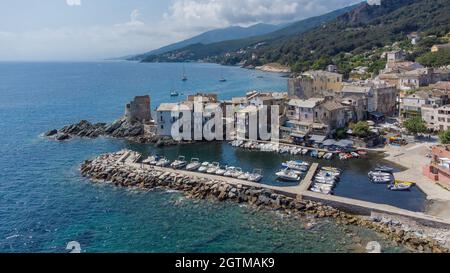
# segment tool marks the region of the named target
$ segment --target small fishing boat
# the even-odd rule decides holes
[[[278,178],[278,179],[286,181],[291,181],[295,182],[300,180],[300,176],[297,171],[296,173],[294,170],[286,169],[282,169],[284,170],[281,170],[275,174]]]
[[[232,166],[228,167],[227,166],[226,173],[225,171],[224,176],[228,177],[232,177],[233,174],[236,170],[236,168]]]
[[[192,158],[190,162],[186,167],[186,170],[190,171],[194,171],[198,169],[199,167],[200,169],[201,164],[202,163],[200,163],[198,158]]]
[[[144,164],[151,165],[155,165],[159,159],[159,156],[155,155],[156,156],[151,156],[141,162]]]
[[[331,167],[322,167],[321,169],[325,171],[328,171],[333,172],[339,174],[341,173],[341,170],[339,168]]]
[[[174,90],[170,92],[170,96],[173,97],[178,97],[180,94],[176,91]]]
[[[309,150],[305,148],[301,150],[303,151],[302,152],[301,151],[302,155],[306,155],[309,151]]]
[[[323,158],[324,157],[326,153],[324,152],[319,152],[317,156],[319,159]]]
[[[205,173],[209,168],[211,164],[208,162],[203,162],[199,168],[198,167],[198,172]]]
[[[377,172],[392,173],[394,172],[394,168],[389,167],[385,166],[379,166],[375,168],[374,171]]]
[[[362,156],[367,155],[367,151],[363,150],[358,150],[357,153]]]
[[[248,178],[249,181],[254,182],[258,182],[263,178],[262,174],[262,170],[258,169],[253,170],[253,173],[250,174]]]
[[[350,154],[351,154],[353,158],[358,158],[361,156],[359,154],[355,152],[351,152]]]
[[[231,176],[231,177],[236,178],[237,178],[243,174],[243,172],[241,168],[237,167],[235,171]]]
[[[217,162],[213,162],[209,168],[208,168],[206,172],[209,174],[215,174],[220,167],[220,164]]]
[[[155,165],[159,167],[165,167],[169,166],[171,162],[167,158],[163,157],[160,159],[159,159]]]
[[[226,165],[225,168],[220,167],[215,173],[217,175],[223,176],[227,170],[228,167]]]
[[[251,173],[247,172],[245,173],[244,173],[237,177],[238,179],[243,180],[248,180],[250,176],[250,174]]]
[[[171,167],[175,169],[180,169],[186,166],[187,165],[187,161],[186,161],[184,156],[179,156],[178,159],[171,163],[170,166]]]
[[[331,160],[333,156],[333,153],[327,153],[322,157],[327,160]]]
[[[396,180],[393,184],[389,185],[388,188],[393,191],[406,191],[411,189],[411,187],[415,184],[412,182],[408,182],[404,181]]]
[[[287,168],[294,170],[296,170],[304,172],[308,170],[309,168],[309,163],[302,161],[298,160],[296,161],[290,161],[283,163],[282,162],[282,167]]]

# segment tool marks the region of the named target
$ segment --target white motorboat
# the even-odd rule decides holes
[[[303,149],[302,150],[302,155],[306,155],[309,151],[309,150],[305,148]]]
[[[241,174],[242,176],[243,172],[241,168],[237,167],[235,171],[231,176],[231,177],[236,178],[238,178]]]
[[[225,171],[224,176],[228,177],[232,177],[232,176],[236,170],[236,168],[232,166],[228,167],[227,166],[226,173]]]
[[[217,162],[213,162],[209,168],[208,168],[206,172],[209,174],[215,174],[218,169],[220,168],[220,164]]]
[[[169,166],[171,162],[166,158],[164,157],[160,159],[160,161],[159,159],[155,165],[159,167],[165,167]]]
[[[187,161],[186,161],[184,156],[179,156],[178,159],[171,163],[170,166],[171,167],[175,169],[180,169],[186,166],[187,165]]]
[[[186,170],[190,171],[194,171],[200,168],[201,164],[198,158],[192,158],[190,163],[186,166]]]
[[[300,181],[300,175],[296,171],[288,169],[284,169],[282,170],[281,170],[275,174],[280,180],[289,181],[294,181],[292,182]]]
[[[248,180],[252,182],[258,182],[263,178],[262,174],[262,170],[258,169],[256,169],[249,175]]]
[[[287,161],[289,162],[282,163],[282,166],[286,168],[288,168],[294,170],[305,172],[309,169],[309,165],[307,162],[301,161]]]
[[[328,153],[324,155],[326,156],[322,157],[327,160],[331,160],[333,157],[333,153]]]
[[[250,174],[251,173],[248,172],[244,173],[237,177],[238,179],[243,180],[248,180],[249,176],[250,178]]]
[[[155,162],[156,165],[157,156],[151,156],[147,158],[142,161],[143,164],[151,165],[155,165],[151,163],[154,162]]]
[[[200,167],[199,166],[198,172],[205,173],[209,168],[211,164],[208,162],[203,162]]]
[[[217,175],[223,176],[226,172],[228,167],[227,166],[224,168],[220,168],[214,173]]]

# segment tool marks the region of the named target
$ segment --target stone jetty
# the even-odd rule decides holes
[[[383,234],[394,242],[405,246],[416,252],[431,252],[440,253],[449,251],[447,241],[441,241],[409,228],[397,221],[381,216],[363,216],[351,214],[323,204],[319,202],[310,201],[283,195],[265,187],[251,186],[247,184],[226,183],[223,179],[213,179],[199,176],[195,173],[189,174],[175,170],[139,164],[140,155],[135,152],[125,150],[118,152],[101,155],[96,158],[83,162],[81,166],[81,174],[97,183],[107,182],[120,187],[135,187],[143,189],[169,189],[183,191],[188,197],[242,203],[246,203],[259,209],[275,210],[290,215],[306,216],[319,218],[330,217],[345,225],[356,225],[372,229]]]

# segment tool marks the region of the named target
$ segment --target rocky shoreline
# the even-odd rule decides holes
[[[136,158],[140,157],[133,152],[127,151],[105,154],[94,159],[83,162],[81,166],[81,172],[83,176],[88,178],[95,182],[107,182],[119,187],[135,187],[143,189],[153,189],[158,188],[182,191],[188,196],[193,198],[208,199],[246,203],[257,208],[262,208],[279,211],[288,215],[295,215],[322,218],[327,217],[334,218],[340,223],[346,225],[356,225],[371,229],[383,234],[389,239],[414,251],[421,252],[448,253],[450,245],[448,241],[427,235],[421,230],[415,229],[396,220],[383,216],[372,216],[372,217],[353,215],[316,202],[295,199],[276,193],[271,190],[243,185],[232,185],[224,182],[211,180],[197,177],[178,174],[175,170],[171,171],[165,171],[152,167],[141,168],[126,162],[126,153],[134,154]]]
[[[84,120],[77,123],[65,126],[60,129],[54,129],[44,133],[45,137],[59,141],[66,141],[77,137],[80,138],[89,138],[94,139],[100,137],[111,137],[119,139],[125,139],[134,142],[144,144],[154,144],[157,146],[167,146],[179,144],[178,142],[169,137],[161,137],[146,130],[146,125],[138,121],[131,122],[124,118],[122,118],[110,123],[94,123]]]

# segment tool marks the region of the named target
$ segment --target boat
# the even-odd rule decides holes
[[[221,76],[219,80],[219,82],[226,82],[227,81],[223,75],[223,71],[221,69]]]
[[[178,159],[171,163],[170,166],[171,167],[175,169],[180,169],[186,166],[187,165],[187,161],[186,161],[184,156],[179,156]]]
[[[302,155],[306,155],[309,151],[309,150],[305,148],[301,150],[303,151],[302,152],[301,151]]]
[[[311,156],[314,157],[318,157],[318,151],[317,150],[313,150],[312,152],[311,150]]]
[[[392,173],[394,172],[394,168],[389,167],[385,166],[379,166],[375,168],[374,171],[377,172]]]
[[[282,170],[281,170],[275,174],[278,178],[278,179],[286,181],[291,181],[295,182],[300,181],[300,177],[298,173],[293,170],[288,169],[284,169]]]
[[[331,167],[322,167],[321,169],[325,171],[329,171],[337,173],[339,173],[340,175],[341,171],[339,168]]]
[[[224,176],[228,177],[232,177],[232,176],[236,170],[236,168],[232,166],[228,167],[227,166],[226,173],[225,171]]]
[[[198,171],[204,173],[209,169],[210,165],[210,163],[208,162],[203,162],[199,168]]]
[[[324,152],[319,152],[317,156],[319,159],[323,158],[326,153]]]
[[[333,156],[333,153],[327,153],[322,157],[327,160],[331,160]]]
[[[217,175],[223,176],[227,170],[228,167],[227,166],[224,168],[220,168],[214,173]]]
[[[213,162],[207,170],[206,172],[209,174],[215,174],[220,167],[220,164],[217,162]]]
[[[159,160],[159,156],[155,155],[156,156],[151,156],[141,162],[144,164],[153,165],[155,165],[158,160]]]
[[[183,64],[183,72],[181,80],[184,82],[188,80],[187,75],[186,77],[185,67]]]
[[[357,153],[362,156],[367,155],[367,151],[363,150],[358,150]]]
[[[361,156],[359,154],[355,152],[353,152],[349,153],[353,156],[351,157],[358,158]]]
[[[370,180],[375,183],[391,183],[393,180],[394,179],[392,174],[383,172],[376,172],[372,171],[368,173],[368,175]]]
[[[237,178],[243,174],[243,172],[241,168],[237,167],[235,171],[231,176],[231,177],[236,178]]]
[[[292,170],[296,170],[300,171],[305,172],[309,169],[309,164],[306,162],[298,160],[299,161],[290,161],[283,163],[282,162],[282,167],[288,168]]]
[[[396,181],[392,184],[388,186],[389,189],[393,191],[403,191],[410,190],[411,188],[414,184],[413,182],[409,182],[397,180],[394,180]]]
[[[186,166],[186,170],[190,171],[194,171],[198,169],[199,167],[200,169],[201,164],[202,163],[200,163],[198,158],[192,158],[190,163]]]
[[[176,90],[175,92],[174,90],[170,92],[170,96],[173,97],[178,97],[180,95]]]
[[[155,165],[159,167],[165,167],[169,166],[171,162],[166,158],[165,157],[161,157],[163,158],[159,159]]]
[[[249,175],[248,180],[252,182],[258,182],[263,178],[262,174],[262,170],[260,169],[256,169],[252,171],[254,172]]]
[[[247,172],[245,173],[244,173],[237,177],[237,179],[244,180],[248,180],[250,176],[250,174],[251,173]]]

